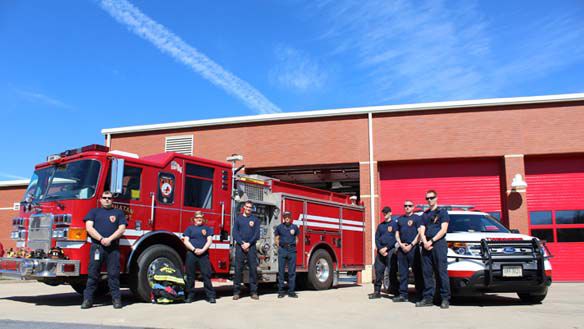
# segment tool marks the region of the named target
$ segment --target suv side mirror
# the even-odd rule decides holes
[[[112,158],[111,164],[110,179],[110,192],[115,195],[117,194],[121,194],[123,189],[123,184],[124,164],[125,160],[123,159]]]
[[[520,231],[517,229],[510,229],[510,231],[511,233],[520,234]]]

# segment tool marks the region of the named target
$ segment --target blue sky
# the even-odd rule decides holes
[[[101,128],[267,113],[391,104],[584,92],[584,2],[580,0],[547,1],[391,0],[346,1],[340,0],[307,1],[293,0],[267,1],[108,1],[80,0],[30,1],[4,0],[0,3],[0,109],[3,124],[0,130],[0,181],[30,177],[35,163],[42,162],[48,154],[92,143],[103,143]]]

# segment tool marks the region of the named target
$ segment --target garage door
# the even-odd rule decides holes
[[[548,242],[548,247],[554,256],[551,260],[554,280],[559,281],[584,281],[584,157],[570,158],[526,158],[527,202],[530,219],[530,233]]]
[[[394,214],[403,214],[403,203],[405,199],[410,199],[417,204],[426,204],[425,193],[429,188],[437,191],[440,204],[473,205],[478,209],[500,217],[501,211],[501,186],[500,182],[501,162],[496,159],[491,160],[460,160],[429,162],[397,163],[389,163],[380,165],[380,176],[381,206],[388,205],[392,207]]]

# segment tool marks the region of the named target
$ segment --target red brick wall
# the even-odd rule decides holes
[[[10,239],[10,233],[12,229],[12,219],[18,216],[18,211],[8,210],[0,210],[0,241],[3,245],[5,250],[11,247],[15,247],[14,241]],[[0,187],[0,208],[12,208],[15,202],[19,202],[24,194],[26,187],[24,186],[19,186],[17,187]]]
[[[375,157],[377,161],[477,157],[485,157],[502,156],[506,154],[540,154],[584,152],[584,103],[579,105],[544,105],[500,108],[486,109],[438,111],[421,113],[376,115],[374,122]]]

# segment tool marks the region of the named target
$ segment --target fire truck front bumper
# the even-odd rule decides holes
[[[80,262],[74,260],[52,259],[13,258],[0,258],[0,277],[27,279],[37,279],[63,277],[78,276],[80,268]]]

